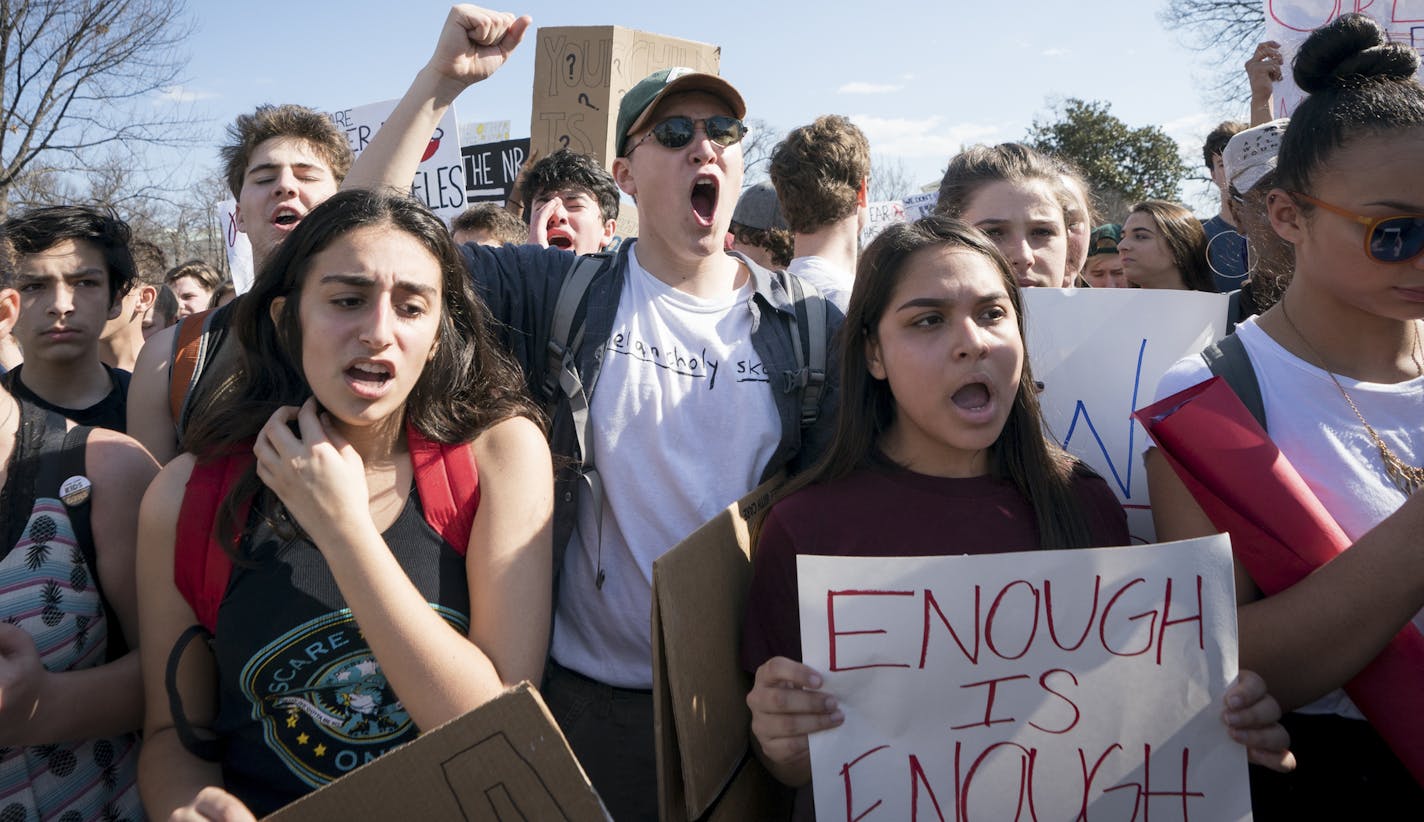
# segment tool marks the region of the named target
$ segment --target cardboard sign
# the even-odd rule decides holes
[[[252,249],[246,234],[237,228],[237,204],[235,199],[229,198],[218,204],[217,210],[220,227],[224,240],[229,272],[237,294],[244,294],[252,287],[255,276]]]
[[[596,157],[607,168],[616,154],[615,135],[618,107],[625,91],[650,74],[666,67],[685,66],[702,73],[719,74],[720,47],[615,26],[539,28],[537,35],[536,58],[530,133],[532,150],[543,156],[564,147]]]
[[[1359,12],[1369,16],[1382,25],[1391,41],[1404,44],[1424,54],[1424,0],[1265,0],[1265,27],[1263,39],[1278,41],[1281,45],[1285,77],[1274,87],[1274,117],[1289,117],[1306,95],[1295,85],[1290,71],[1296,52],[1310,33],[1329,24],[1342,14]],[[1424,82],[1424,66],[1418,76]]]
[[[412,182],[411,193],[448,223],[465,209],[465,184],[460,138],[454,106],[450,106],[438,124]],[[359,156],[396,106],[397,99],[328,112],[327,116],[346,133],[353,153]]]
[[[1035,378],[1046,386],[1039,398],[1048,432],[1068,450],[1094,468],[1110,485],[1127,511],[1129,530],[1135,543],[1155,542],[1155,537],[1142,454],[1150,442],[1131,413],[1151,402],[1161,376],[1178,360],[1197,353],[1225,335],[1228,295],[1171,290],[1123,289],[1061,289],[1023,288],[1027,325],[1027,347]]]
[[[539,695],[528,683],[523,683],[489,703],[422,736],[266,817],[267,822],[346,822],[353,819],[416,819],[428,822],[447,820],[488,820],[492,822],[539,820],[604,822],[609,817]]]
[[[734,504],[653,563],[653,652],[655,727],[658,766],[660,819],[665,822],[788,818],[791,793],[767,773],[749,749],[750,713],[744,701],[752,679],[740,669],[739,652],[746,595],[751,573],[748,522],[769,503],[779,478],[767,482]]]
[[[466,185],[466,202],[471,205],[482,202],[504,202],[509,199],[522,164],[529,155],[530,139],[524,139],[465,146],[461,149]]]
[[[825,820],[1013,819],[1182,822],[1250,819],[1245,749],[1231,740],[1221,719],[1223,692],[1236,675],[1236,613],[1229,540],[1221,536],[1157,546],[939,557],[797,557],[804,662],[825,675],[824,690],[836,697],[846,718],[842,726],[811,735],[812,777],[818,818]]]

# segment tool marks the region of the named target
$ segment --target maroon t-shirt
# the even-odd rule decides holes
[[[928,556],[996,553],[1039,549],[1039,535],[1034,513],[1027,499],[1008,482],[985,477],[961,479],[926,476],[893,466],[862,469],[843,479],[808,487],[777,503],[767,515],[753,557],[753,571],[742,638],[741,663],[750,674],[774,655],[801,660],[796,563],[798,554],[837,556]],[[1093,547],[1129,544],[1125,512],[1105,482],[1095,475],[1078,475],[1073,486],[1091,531]],[[815,819],[809,786],[797,792],[794,819]]]

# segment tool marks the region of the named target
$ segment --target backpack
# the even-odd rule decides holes
[[[582,344],[584,327],[574,325],[575,316],[594,278],[612,265],[617,254],[607,251],[579,256],[561,284],[555,303],[546,351],[546,367],[541,392],[546,413],[552,420],[560,396],[569,399],[577,445],[582,459],[579,474],[591,493],[594,510],[601,510],[605,494],[591,448],[589,412],[590,398],[577,369],[576,354]],[[797,369],[795,373],[796,387],[801,390],[800,426],[803,431],[815,423],[819,415],[819,403],[826,381],[828,310],[826,300],[815,286],[791,275],[780,272],[796,308],[790,332]],[[601,568],[596,583],[601,590],[604,578]],[[807,330],[805,349],[800,331],[803,327]]]
[[[175,333],[173,349],[169,365],[169,410],[176,430],[181,436],[194,409],[195,391],[209,365],[226,340],[233,310],[225,307],[200,312],[179,320]]]
[[[213,532],[217,511],[231,487],[254,461],[250,449],[240,448],[226,456],[195,466],[187,485],[176,530],[174,552],[174,580],[179,591],[192,608],[203,628],[214,634],[218,611],[232,572],[232,558]],[[477,467],[467,444],[449,445],[432,442],[407,424],[407,437],[413,468],[414,480],[427,523],[461,555],[465,555],[480,497]],[[239,520],[244,520],[250,508],[250,500],[239,509]]]
[[[1233,391],[1260,425],[1263,430],[1267,430],[1265,410],[1259,383],[1248,354],[1239,337],[1233,334],[1204,350],[1201,355],[1213,375],[1222,378]]]

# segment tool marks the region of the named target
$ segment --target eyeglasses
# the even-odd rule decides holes
[[[1382,263],[1402,263],[1412,261],[1424,253],[1424,214],[1410,214],[1374,217],[1358,214],[1298,192],[1293,192],[1292,196],[1297,197],[1334,214],[1348,218],[1367,227],[1364,244],[1367,257]]]
[[[625,155],[630,156],[633,150],[644,143],[649,137],[653,137],[662,145],[671,149],[681,149],[692,141],[697,127],[700,123],[709,140],[720,146],[726,147],[736,144],[744,138],[748,130],[746,124],[738,118],[722,115],[716,115],[699,121],[685,116],[674,116],[661,121],[653,126],[650,131],[629,148]]]

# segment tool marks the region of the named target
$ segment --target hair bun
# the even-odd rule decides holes
[[[1294,60],[1293,74],[1296,85],[1303,91],[1312,94],[1329,89],[1357,85],[1374,79],[1405,81],[1415,76],[1420,64],[1419,53],[1405,45],[1391,42],[1382,26],[1371,17],[1356,12],[1342,15],[1330,24],[1312,33],[1302,45]]]

